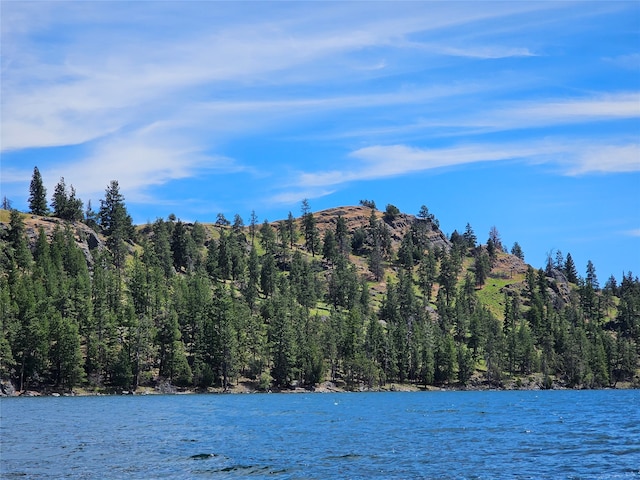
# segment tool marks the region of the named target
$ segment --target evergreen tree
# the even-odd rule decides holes
[[[70,193],[68,198],[65,212],[63,218],[70,221],[81,221],[84,219],[83,214],[83,204],[82,200],[76,197],[76,193],[75,189],[72,184],[70,187]]]
[[[21,213],[14,209],[10,211],[9,231],[7,236],[8,244],[10,249],[8,253],[13,261],[15,261],[16,266],[22,269],[28,269],[32,261],[32,256],[27,245],[25,234],[24,220]]]
[[[304,199],[302,205],[302,225],[305,242],[305,248],[312,253],[312,257],[320,250],[320,240],[319,233],[314,215],[310,210],[309,204],[307,199]]]
[[[524,254],[521,247],[518,242],[515,242],[511,250],[511,254],[517,256],[520,260],[524,260]]]
[[[465,232],[463,233],[463,237],[465,241],[467,248],[471,249],[475,248],[477,242],[477,238],[470,224],[468,223],[467,223],[465,228]]]
[[[258,284],[260,280],[260,268],[258,255],[254,245],[252,245],[248,262],[248,270],[247,281],[243,293],[248,306],[251,310],[255,307],[258,293]]]
[[[52,199],[53,215],[59,218],[71,221],[83,220],[83,204],[81,200],[76,197],[76,193],[73,185],[68,192],[64,177],[61,177],[60,182],[56,185]]]
[[[451,305],[452,300],[455,293],[455,289],[457,282],[457,278],[460,271],[461,265],[458,257],[452,254],[448,255],[444,254],[440,263],[440,273],[438,279],[438,281],[445,294],[447,305]]]
[[[68,318],[62,318],[57,311],[52,317],[50,321],[50,330],[49,334],[52,341],[52,345],[50,351],[51,364],[53,368],[56,386],[64,385],[70,390],[77,385],[83,380],[85,373],[82,367],[82,355],[80,347],[80,339],[77,325]]]
[[[153,223],[152,227],[153,235],[151,240],[152,242],[154,256],[159,266],[162,270],[166,278],[170,278],[175,273],[174,266],[174,261],[173,254],[171,250],[171,242],[169,236],[169,229],[168,224],[159,218]]]
[[[564,266],[564,272],[568,281],[572,283],[577,283],[578,279],[577,270],[574,262],[570,253],[567,253],[566,260]]]
[[[373,247],[369,256],[368,261],[368,266],[370,271],[373,275],[376,281],[380,281],[384,274],[384,270],[382,250],[379,242],[376,242]]]
[[[290,246],[292,249],[298,238],[298,233],[296,227],[295,219],[290,211],[286,221],[286,225],[288,232],[288,237],[290,241]]]
[[[431,301],[433,285],[435,284],[437,262],[434,251],[431,249],[423,259],[418,268],[418,285],[427,305]]]
[[[252,210],[250,215],[250,219],[249,228],[251,241],[252,245],[255,239],[255,236],[258,220],[255,210]]]
[[[119,269],[123,267],[126,250],[125,243],[133,238],[134,232],[132,220],[126,209],[124,197],[120,192],[118,182],[114,180],[112,180],[106,190],[105,197],[101,202],[99,214],[100,224],[104,232],[108,237],[107,244],[110,249],[113,256],[114,265]]]
[[[95,230],[98,226],[98,213],[93,210],[91,200],[88,200],[84,216],[86,225]]]
[[[334,233],[330,230],[326,230],[324,235],[323,242],[323,247],[322,254],[324,259],[332,263],[336,262],[337,255],[339,254],[338,247],[335,237]]]
[[[61,177],[59,182],[55,187],[51,205],[53,209],[53,216],[60,218],[63,218],[67,208],[68,194],[65,182],[64,177]]]
[[[595,290],[599,290],[599,283],[595,272],[595,268],[591,260],[588,260],[586,271],[586,282],[589,286]]]
[[[386,222],[391,222],[400,214],[400,210],[394,205],[390,204],[387,204],[385,210],[383,217]]]
[[[489,274],[491,269],[489,256],[485,251],[481,251],[476,254],[474,266],[475,280],[477,286],[485,285],[484,284]]]
[[[232,229],[236,234],[240,233],[241,231],[244,227],[244,222],[242,218],[239,214],[236,213],[233,220]]]
[[[30,212],[35,215],[39,215],[44,216],[48,214],[48,209],[46,195],[46,188],[44,187],[41,175],[37,166],[34,169],[32,179],[30,185],[30,195],[28,200]]]
[[[269,297],[274,293],[276,285],[276,267],[273,255],[265,254],[262,258],[262,266],[260,272],[260,286],[263,293],[265,297]]]
[[[266,219],[265,219],[260,229],[260,239],[261,245],[267,254],[272,255],[276,254],[276,248],[277,244],[276,239],[276,234],[273,228]]]
[[[562,271],[563,271],[564,267],[564,258],[562,253],[560,250],[556,250],[554,268],[558,269]]]
[[[281,387],[289,385],[291,381],[296,375],[295,362],[297,351],[297,346],[295,332],[295,313],[292,309],[294,304],[284,278],[282,276],[276,297],[266,304],[262,310],[262,315],[269,327],[268,335],[272,362],[271,375],[276,385]]]
[[[182,221],[178,220],[174,226],[171,241],[171,248],[173,256],[173,265],[176,270],[179,271],[184,267],[188,272],[192,266],[192,254],[189,243],[188,234]]]
[[[335,238],[337,243],[338,251],[343,255],[348,255],[349,251],[349,247],[348,234],[346,222],[344,218],[340,214],[337,219],[336,224]]]
[[[402,240],[401,244],[398,250],[398,263],[406,269],[412,270],[414,265],[414,246],[413,237],[411,231],[408,231],[404,236]]]

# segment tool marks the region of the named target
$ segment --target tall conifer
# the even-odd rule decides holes
[[[30,213],[43,216],[48,214],[48,209],[46,197],[46,188],[44,187],[41,175],[37,166],[34,169],[32,179],[30,185],[30,195],[28,200],[29,204]]]

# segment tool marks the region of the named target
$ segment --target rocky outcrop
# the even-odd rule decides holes
[[[432,221],[428,220],[418,219],[416,216],[402,213],[396,215],[393,219],[385,220],[383,212],[375,210],[374,212],[378,220],[383,220],[389,229],[393,248],[397,249],[403,238],[412,227],[417,224],[422,223],[429,244],[434,248],[449,250],[451,245],[449,241],[444,234]],[[323,235],[326,230],[330,229],[335,231],[335,227],[339,216],[343,217],[346,223],[348,232],[352,233],[359,228],[367,228],[370,222],[371,210],[369,207],[359,206],[344,206],[320,211],[313,213],[319,232]]]
[[[548,284],[549,286],[547,290],[553,303],[555,308],[561,308],[570,302],[571,288],[569,283],[564,273],[558,269],[552,268],[547,274]]]
[[[17,394],[15,388],[11,382],[7,380],[0,380],[0,397],[3,396],[16,396]]]
[[[54,217],[47,217],[32,215],[26,215],[24,219],[25,232],[30,249],[34,251],[39,234],[40,229],[43,229],[47,238],[50,243],[56,229],[70,228],[72,232],[77,245],[83,253],[90,268],[93,264],[94,260],[93,252],[107,247],[102,236],[85,224],[81,222],[71,222]],[[0,222],[0,229],[5,231],[9,228],[8,224]]]

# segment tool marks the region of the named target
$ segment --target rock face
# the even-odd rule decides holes
[[[1,382],[0,380],[0,396],[15,396],[17,393],[13,385],[10,381],[6,380],[2,380]]]
[[[90,268],[93,264],[94,260],[93,252],[107,247],[102,236],[83,223],[79,222],[71,222],[53,217],[45,217],[33,215],[29,215],[24,218],[25,231],[28,243],[32,251],[34,250],[39,234],[40,227],[44,230],[47,239],[50,243],[56,228],[63,229],[67,227],[71,228],[71,230],[78,246],[82,251]],[[0,221],[0,230],[8,231],[9,225]]]
[[[554,268],[547,275],[549,286],[547,290],[556,308],[560,308],[569,303],[570,303],[571,288],[565,274],[561,271]]]
[[[390,231],[393,249],[397,249],[402,239],[411,228],[414,225],[420,222],[424,222],[424,227],[431,246],[446,250],[450,249],[451,245],[449,241],[446,237],[432,221],[419,219],[416,216],[402,213],[396,215],[394,219],[388,221],[384,219],[384,212],[375,210],[376,219],[384,221]],[[346,206],[342,207],[333,208],[313,213],[319,231],[322,236],[326,230],[330,229],[335,231],[335,227],[339,216],[343,217],[346,223],[348,232],[352,233],[356,230],[361,227],[365,228],[369,226],[371,211],[370,207],[358,206]]]

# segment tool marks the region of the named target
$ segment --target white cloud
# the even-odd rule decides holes
[[[631,143],[624,145],[605,145],[601,146],[597,145],[585,148],[578,152],[574,161],[574,165],[567,170],[567,175],[579,175],[593,173],[613,173],[636,172],[640,171],[640,144],[636,143]]]
[[[604,119],[631,118],[640,118],[640,92],[630,92],[628,93],[602,94],[589,98],[576,98],[556,100],[545,100],[535,103],[527,103],[515,106],[502,112],[506,121],[517,121],[522,125],[537,125],[553,123],[565,123],[589,121]]]
[[[513,57],[524,57],[537,56],[531,50],[525,47],[514,47],[498,45],[492,45],[480,46],[472,44],[463,46],[453,46],[444,44],[412,42],[403,42],[395,45],[404,47],[415,48],[430,53],[441,55],[482,59],[497,59]]]
[[[209,168],[240,169],[239,165],[218,153],[229,140],[296,125],[299,119],[327,118],[333,113],[340,135],[347,138],[356,125],[369,144],[380,135],[397,135],[388,145],[375,145],[354,150],[344,170],[301,174],[300,181],[311,190],[290,194],[297,199],[331,194],[323,187],[356,180],[377,178],[466,163],[559,155],[570,159],[562,165],[571,175],[600,171],[636,171],[637,146],[628,143],[573,151],[530,141],[524,145],[481,144],[428,149],[409,146],[409,141],[396,137],[404,131],[425,134],[426,140],[444,134],[433,127],[446,127],[448,135],[458,136],[522,128],[639,117],[640,93],[599,94],[579,99],[544,99],[538,102],[495,101],[484,93],[504,90],[506,99],[525,81],[520,78],[427,79],[425,74],[448,62],[533,56],[540,45],[528,34],[516,40],[505,34],[514,16],[534,16],[539,24],[547,21],[545,12],[571,8],[554,2],[469,4],[461,2],[348,3],[314,4],[252,4],[252,11],[232,3],[55,3],[4,2],[2,22],[2,125],[0,146],[3,151],[85,144],[86,158],[50,169],[50,179],[63,175],[86,195],[101,194],[109,180],[116,177],[131,196],[144,197],[147,187],[193,176]],[[396,81],[394,75],[415,71],[422,73],[414,81]],[[341,124],[343,113],[359,112],[356,122]],[[3,183],[9,173],[20,171],[3,165]],[[284,196],[273,200],[287,202]]]
[[[355,181],[371,180],[398,176],[440,168],[480,162],[490,162],[510,160],[522,160],[530,162],[558,164],[569,175],[601,173],[615,173],[640,171],[640,147],[637,143],[617,146],[593,144],[580,144],[562,139],[524,144],[480,144],[428,149],[401,145],[378,145],[362,148],[350,153],[350,157],[359,161],[354,164],[346,165],[344,169],[300,174],[298,181],[301,185],[318,188],[326,186],[333,186]]]
[[[83,198],[98,198],[103,196],[105,189],[111,180],[117,179],[121,189],[127,192],[127,199],[131,201],[151,201],[146,191],[149,187],[161,185],[171,181],[187,178],[215,170],[222,172],[241,171],[242,167],[229,158],[207,154],[194,148],[192,142],[183,142],[181,138],[172,135],[163,128],[148,128],[108,138],[96,143],[81,160],[51,169],[46,169],[41,172],[49,178],[57,178],[64,176],[67,184],[77,185],[78,195]]]
[[[319,198],[333,194],[335,190],[309,188],[304,190],[298,189],[293,190],[274,195],[267,201],[273,205],[289,205],[298,203],[305,199],[314,199]]]
[[[34,15],[34,8],[7,3],[2,10],[11,21],[3,19],[3,117],[2,150],[79,144],[109,135],[132,124],[147,123],[153,118],[173,118],[185,105],[203,101],[209,95],[198,89],[227,91],[241,85],[260,94],[261,87],[286,83],[311,84],[343,77],[347,57],[367,48],[403,45],[410,34],[549,7],[520,5],[469,9],[459,6],[406,4],[401,8],[380,4],[367,8],[366,15],[358,5],[335,5],[320,12],[308,5],[300,6],[283,19],[257,12],[253,18],[244,14],[227,23],[216,23],[214,14],[207,9],[189,20],[195,28],[180,31],[177,37],[167,36],[164,29],[131,29],[138,22],[152,20],[166,22],[156,11],[166,14],[176,13],[171,5],[156,5],[150,12],[136,5],[111,7],[103,4],[63,4],[60,9],[44,7]],[[494,57],[527,53],[525,49],[474,46],[475,52],[434,44],[429,47],[434,53]],[[33,43],[31,35],[47,32],[53,27],[64,28],[67,34],[51,48]],[[379,68],[351,68],[349,75],[375,75]],[[309,8],[320,25],[315,27],[309,20]],[[199,16],[212,19],[208,26]],[[235,7],[227,6],[234,15]]]

